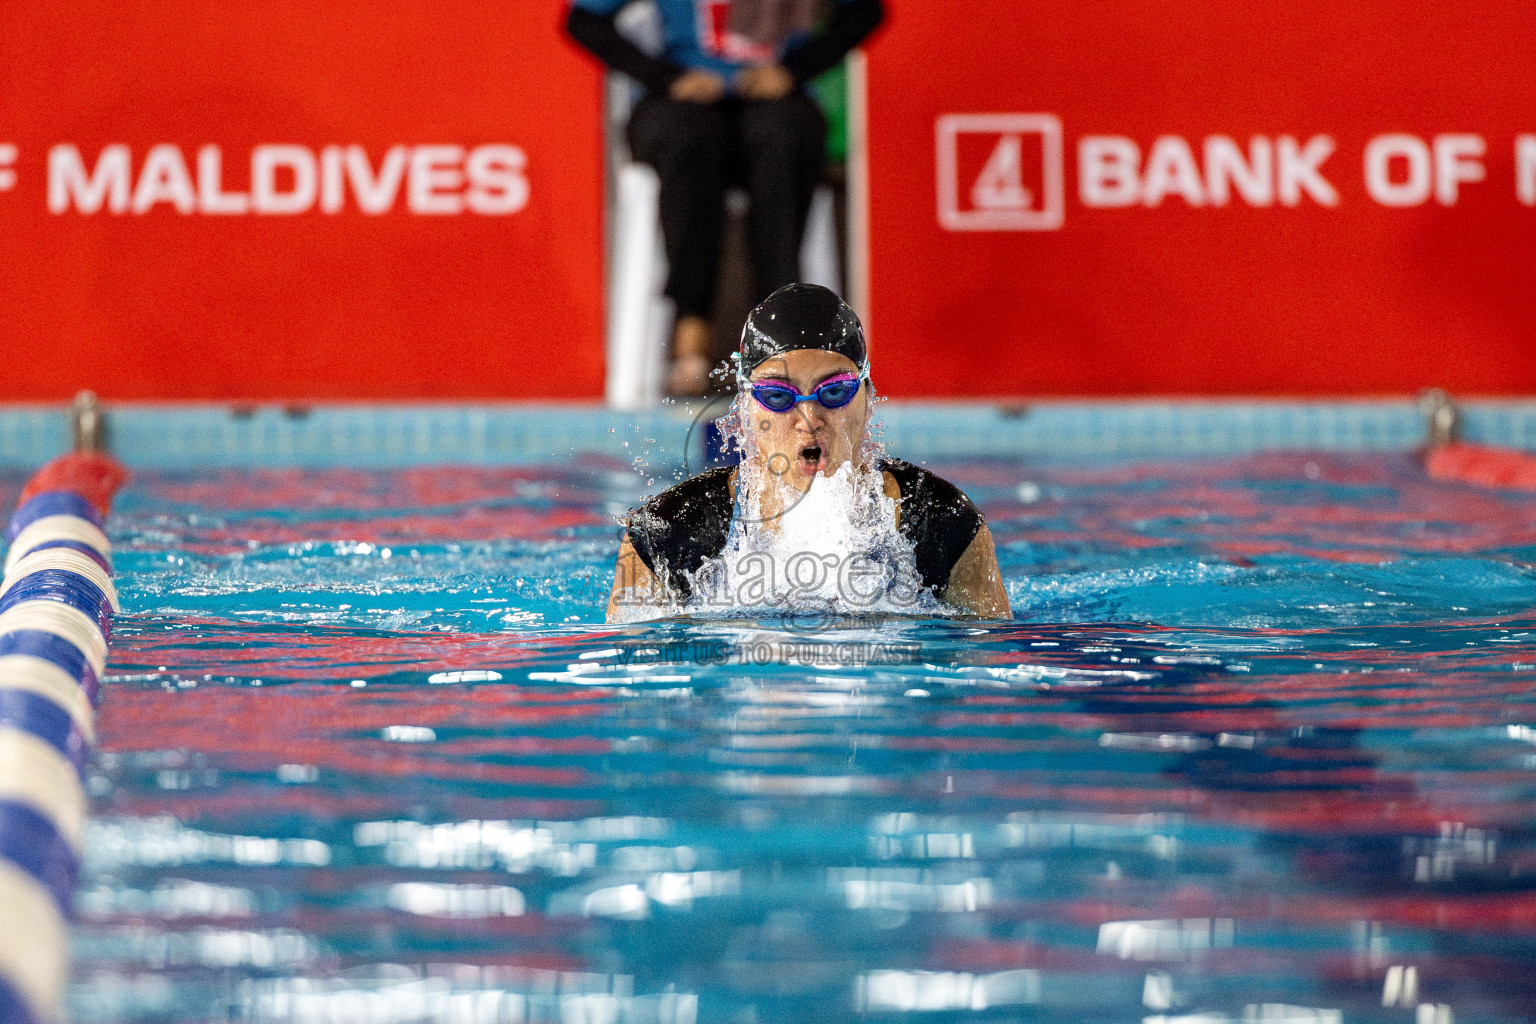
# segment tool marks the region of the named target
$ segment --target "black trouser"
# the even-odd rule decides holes
[[[714,104],[698,104],[649,95],[636,106],[627,129],[633,157],[655,168],[661,180],[660,215],[669,268],[667,295],[676,301],[679,316],[708,316],[713,303],[724,218],[724,192],[729,185],[744,186],[750,197],[748,236],[758,302],[780,286],[800,280],[799,251],[810,201],[823,168],[826,122],[815,102],[801,92],[772,102],[730,99]]]

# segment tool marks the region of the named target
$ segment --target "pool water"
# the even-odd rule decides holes
[[[1282,455],[1134,464],[932,463],[979,501],[995,534],[1017,620],[1007,624],[902,619],[857,624],[735,621],[602,625],[619,514],[645,496],[646,480],[602,460],[552,467],[140,475],[110,522],[122,596],[90,785],[94,814],[79,891],[69,1012],[78,1021],[504,1022],[1047,1021],[1495,1022],[1536,1020],[1536,499],[1427,481],[1408,456]]]

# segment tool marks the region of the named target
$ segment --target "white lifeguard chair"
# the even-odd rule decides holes
[[[659,180],[653,169],[632,159],[625,137],[627,120],[641,93],[641,87],[625,75],[611,71],[606,78],[605,97],[606,162],[608,181],[607,366],[605,396],[610,407],[633,410],[655,405],[662,399],[674,312],[673,303],[663,295],[668,270],[659,221]],[[801,279],[843,292],[834,196],[829,185],[818,186],[812,201],[800,253]],[[656,6],[648,0],[627,5],[618,16],[618,30],[650,54],[662,51],[662,24]],[[734,213],[744,211],[749,201],[744,190],[731,189],[725,200]]]

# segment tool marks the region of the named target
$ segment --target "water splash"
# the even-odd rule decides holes
[[[757,486],[739,487],[736,514],[722,555],[705,563],[695,576],[688,610],[697,613],[818,612],[828,614],[937,614],[943,610],[938,601],[922,587],[911,542],[898,532],[896,502],[884,492],[883,473],[873,466],[857,466],[850,461],[830,475],[817,475],[803,494],[773,475],[757,477]]]

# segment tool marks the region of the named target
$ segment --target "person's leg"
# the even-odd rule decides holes
[[[737,134],[742,177],[750,196],[749,241],[759,302],[777,288],[800,280],[799,254],[809,206],[824,167],[827,124],[815,102],[801,92],[779,100],[743,102]]]
[[[724,177],[727,141],[726,120],[720,104],[698,104],[651,96],[642,100],[631,116],[627,132],[634,158],[655,168],[661,181],[660,217],[669,270],[666,293],[678,306],[673,341],[673,370],[668,390],[675,394],[702,394],[712,361],[709,315],[713,300],[723,222]]]

